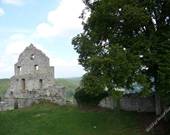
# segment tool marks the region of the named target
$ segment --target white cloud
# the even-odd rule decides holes
[[[75,35],[75,31],[80,31],[82,28],[81,23],[81,19],[78,18],[84,8],[84,3],[83,5],[82,0],[61,0],[61,1],[58,7],[54,10],[49,12],[47,18],[46,22],[43,22],[37,26],[34,32],[25,33],[21,31],[21,34],[15,34],[10,37],[9,38],[7,43],[6,44],[6,48],[3,53],[0,57],[0,78],[9,77],[13,75],[14,75],[14,68],[13,70],[14,65],[17,61],[19,54],[24,50],[27,45],[28,47],[30,43],[32,43],[38,48],[44,52],[50,59],[52,67],[53,66],[55,66],[55,77],[69,77],[80,76],[84,74],[84,70],[83,69],[78,63],[77,59],[75,58],[70,59],[62,58],[61,56],[53,55],[47,50],[43,48],[43,45],[37,43],[41,42],[39,38],[42,37],[40,38],[50,39],[50,37],[66,35],[67,36],[67,40],[71,40],[68,38],[74,33]],[[1,0],[5,3],[18,5],[23,4],[23,0]]]
[[[22,5],[23,4],[25,0],[2,0],[3,3],[8,4],[18,5]]]
[[[5,12],[1,7],[0,9],[0,16],[2,16],[6,13]]]
[[[27,35],[19,34],[13,34],[9,39],[5,49],[3,53],[0,57],[0,78],[9,77],[13,75],[14,75],[14,65],[17,61],[20,54],[26,47],[30,45],[31,41]],[[55,67],[55,77],[59,78],[62,77],[71,77],[80,76],[84,74],[83,68],[79,65],[77,59],[64,59],[59,56],[53,55],[46,49],[43,46],[43,45],[36,43],[33,40],[34,45],[39,49],[43,51],[50,59],[50,64]]]
[[[14,73],[14,65],[17,61],[19,55],[24,49],[27,45],[29,45],[27,41],[25,40],[20,40],[24,38],[24,35],[18,34],[14,34],[16,35],[13,35],[9,38],[7,44],[6,42],[6,47],[3,53],[1,54],[0,59],[0,78],[9,77],[13,75]]]
[[[48,14],[47,21],[45,22],[43,22],[37,26],[36,31],[36,35],[37,33],[39,37],[50,37],[59,35],[63,34],[62,35],[68,34],[71,31],[78,30],[82,29],[81,20],[79,17],[81,13],[84,8],[84,5],[82,1],[80,0],[61,0],[61,1],[58,7],[54,10],[49,12]]]
[[[13,41],[15,42],[10,42],[7,46],[5,51],[6,55],[10,56],[12,60],[13,59],[15,62],[17,59],[17,58],[21,52],[25,49],[25,47],[29,45],[29,43],[25,41]]]
[[[83,69],[83,67],[79,65],[77,59],[64,60],[64,59],[54,56],[49,55],[50,59],[51,65],[55,67],[55,76],[56,78],[60,78],[63,77],[61,78],[76,77],[81,76],[86,72]]]
[[[3,60],[1,55],[0,60],[0,68],[1,70],[4,66]]]

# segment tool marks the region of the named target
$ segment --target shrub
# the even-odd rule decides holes
[[[95,95],[90,93],[87,93],[85,89],[81,88],[77,88],[76,92],[74,96],[78,104],[82,106],[97,106],[102,99],[108,96],[108,92],[102,92]]]

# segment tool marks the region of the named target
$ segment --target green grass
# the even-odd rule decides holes
[[[142,131],[140,124],[137,113],[128,112],[114,111],[116,112],[105,110],[84,110],[74,107],[60,107],[55,105],[49,104],[43,104],[39,105],[34,105],[33,107],[17,110],[5,112],[0,112],[0,135],[146,135]]]

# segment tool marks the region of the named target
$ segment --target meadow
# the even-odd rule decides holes
[[[1,120],[0,129],[0,135],[145,135],[147,134],[143,131],[142,120],[138,114],[133,112],[113,111],[99,108],[87,109],[82,109],[77,107],[69,106],[59,106],[47,103],[41,103],[43,104],[33,105],[32,107],[16,110],[4,112],[0,112],[0,122]]]

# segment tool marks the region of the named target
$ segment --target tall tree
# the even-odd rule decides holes
[[[93,3],[89,0],[84,0],[86,7],[81,16],[83,20],[82,22],[84,29],[84,31],[73,38],[72,44],[74,45],[74,49],[79,53],[79,62],[87,72],[83,80],[82,86],[87,88],[87,91],[96,93],[96,89],[89,89],[87,86],[88,82],[96,84],[100,90],[108,89],[109,91],[114,92],[118,88],[133,89],[134,82],[143,87],[141,94],[146,94],[151,93],[154,88],[163,98],[161,99],[170,105],[170,0],[93,0]],[[90,12],[90,16],[86,17],[86,12]],[[93,78],[91,82],[89,80],[89,78]]]

